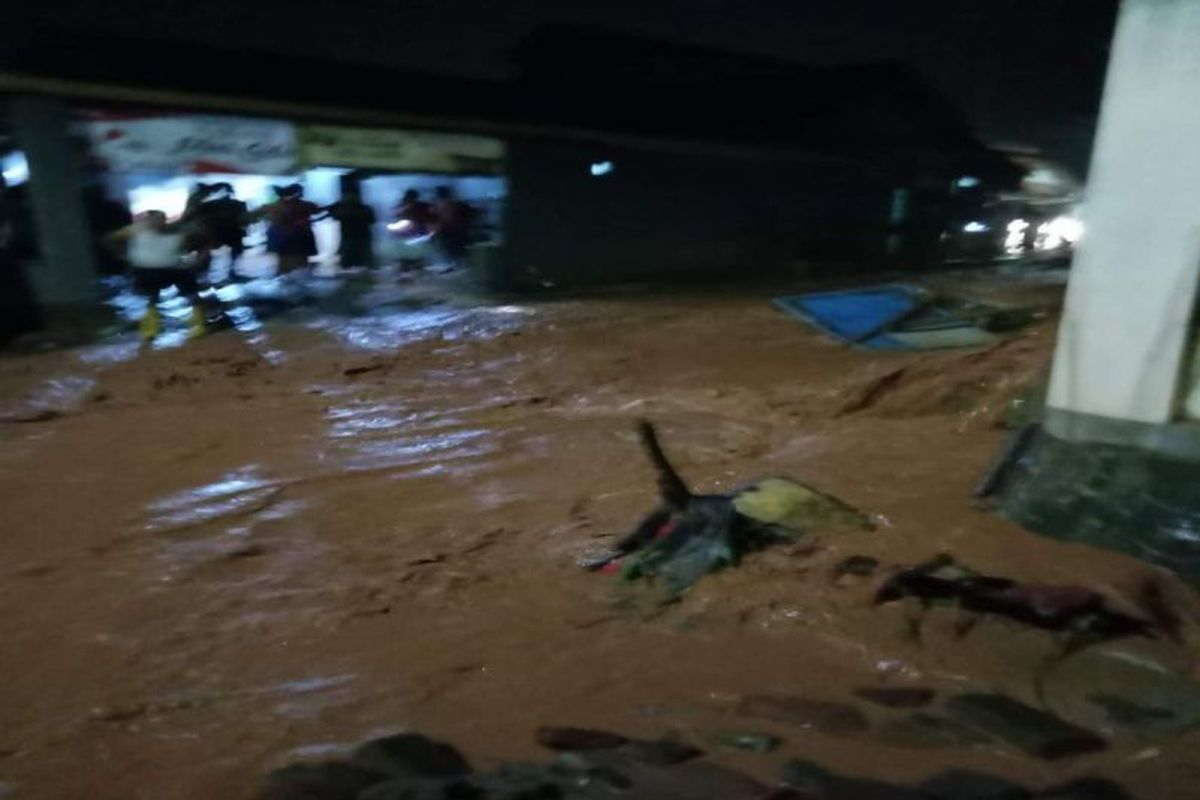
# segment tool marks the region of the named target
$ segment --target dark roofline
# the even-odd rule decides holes
[[[137,107],[183,113],[205,113],[370,127],[467,134],[492,137],[508,141],[535,140],[573,141],[601,146],[623,146],[664,152],[759,160],[849,163],[854,160],[797,149],[783,149],[681,140],[677,138],[632,135],[574,127],[430,115],[346,106],[316,105],[240,95],[228,95],[70,80],[54,77],[0,71],[0,93],[48,95],[83,104],[102,106]]]
[[[559,139],[723,156],[869,164],[883,154],[936,149],[975,159],[986,152],[966,131],[951,125],[879,142],[859,142],[844,136],[810,136],[790,119],[770,114],[750,114],[733,125],[711,124],[706,104],[695,95],[681,96],[676,106],[648,114],[617,104],[596,113],[553,92],[539,92],[524,84],[481,81],[226,48],[83,34],[73,30],[23,30],[13,43],[14,34],[0,34],[0,91],[46,93],[93,103],[124,104],[385,127],[464,132],[507,139]],[[892,66],[867,65],[833,71],[848,80],[882,85],[886,75],[907,85],[923,85],[913,74]],[[688,52],[735,66],[742,56],[690,46]],[[805,74],[831,75],[826,69],[789,65]],[[644,51],[653,51],[653,40],[641,40]],[[635,82],[629,88],[636,95],[642,84]],[[654,100],[652,86],[643,99]]]

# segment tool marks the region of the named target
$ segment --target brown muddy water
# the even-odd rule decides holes
[[[913,781],[949,765],[983,768],[1039,787],[1089,773],[1116,778],[1142,798],[1191,797],[1200,774],[1196,734],[1154,741],[1117,741],[1104,753],[1049,763],[1002,748],[915,748],[869,733],[841,736],[733,716],[740,696],[785,691],[841,702],[864,686],[929,686],[943,691],[998,689],[1032,702],[1036,668],[1057,646],[1048,634],[990,621],[956,641],[950,612],[932,615],[920,642],[906,634],[904,606],[870,607],[875,579],[830,580],[832,566],[847,555],[870,554],[890,568],[947,551],[980,570],[1032,580],[1086,584],[1121,599],[1154,571],[1128,557],[1042,539],[971,505],[969,493],[1001,444],[1004,405],[1046,368],[1054,335],[1048,321],[988,350],[913,354],[854,352],[781,315],[763,297],[669,299],[630,298],[468,309],[436,308],[275,326],[246,337],[224,332],[174,349],[139,354],[133,344],[120,343],[0,360],[0,779],[3,797],[189,800],[246,797],[262,773],[296,758],[325,757],[382,731],[415,730],[453,742],[480,765],[539,756],[531,734],[540,723],[591,726],[651,737],[673,731],[702,745],[714,730],[768,730],[786,742],[770,757],[713,749],[715,758],[773,781],[783,758],[799,755],[860,776]],[[632,421],[643,416],[657,421],[666,446],[696,488],[719,491],[767,474],[793,475],[879,516],[879,529],[753,555],[741,568],[704,579],[678,604],[652,610],[630,589],[576,567],[655,505],[654,478],[637,445]],[[1194,670],[1197,606],[1187,588],[1167,579],[1166,592],[1185,618],[1184,646],[1152,645],[1171,663]],[[887,711],[865,708],[877,730]]]

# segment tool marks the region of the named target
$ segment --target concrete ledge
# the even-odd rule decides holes
[[[1200,461],[1200,425],[1186,422],[1165,424],[1155,424],[1104,417],[1049,407],[1045,409],[1043,426],[1048,433],[1062,440],[1080,443],[1088,442],[1140,448],[1169,457]]]
[[[1092,441],[1074,441],[1042,431],[1036,434],[1005,471],[998,499],[1002,514],[1035,532],[1057,538],[1118,550],[1174,571],[1192,582],[1200,584],[1200,462],[1200,457],[1182,457],[1178,454],[1125,445]],[[1171,440],[1170,447],[1177,452],[1188,449]]]

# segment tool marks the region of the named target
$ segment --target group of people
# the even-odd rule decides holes
[[[344,184],[341,199],[325,207],[306,199],[301,184],[274,187],[275,199],[253,211],[237,198],[230,183],[198,184],[190,195],[182,217],[172,223],[162,211],[150,210],[109,236],[110,242],[123,243],[136,291],[148,298],[148,308],[139,326],[143,339],[153,339],[161,328],[156,303],[162,290],[173,286],[193,304],[188,328],[191,335],[203,334],[206,320],[199,299],[200,278],[209,272],[215,250],[228,249],[228,279],[238,280],[238,264],[244,252],[247,226],[263,219],[267,223],[267,250],[277,258],[277,274],[286,275],[307,266],[318,251],[312,223],[325,217],[335,220],[340,227],[339,260],[342,267],[375,267],[374,231],[376,212],[362,200],[357,183]],[[432,203],[424,202],[415,188],[405,192],[394,213],[396,220],[388,228],[407,240],[420,239],[431,241],[450,267],[460,266],[471,241],[477,214],[471,206],[456,197],[450,186],[438,186]]]
[[[423,200],[416,189],[406,190],[393,214],[395,221],[388,227],[397,235],[409,240],[431,239],[443,260],[451,267],[460,266],[469,246],[476,235],[480,213],[477,209],[456,197],[452,189],[446,185],[435,188],[435,196],[432,204]],[[408,266],[402,260],[401,267]]]

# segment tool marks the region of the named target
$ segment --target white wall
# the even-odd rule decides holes
[[[1090,174],[1086,212],[1087,232],[1075,258],[1051,381],[1049,404],[1058,409],[1150,423],[1168,422],[1175,416],[1184,373],[1183,365],[1200,269],[1200,0],[1124,0],[1114,42]]]

